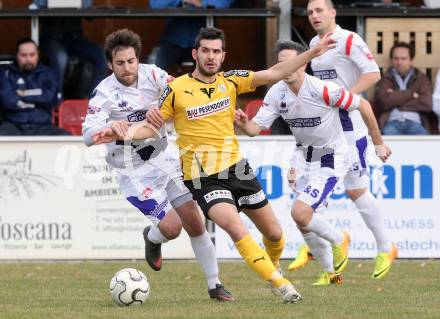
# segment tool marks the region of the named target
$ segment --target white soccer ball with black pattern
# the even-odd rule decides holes
[[[114,302],[120,306],[127,306],[139,304],[143,304],[149,296],[150,292],[150,286],[147,277],[140,271],[136,269],[130,268],[126,268],[119,271],[115,274],[111,280],[110,285],[110,293],[112,298]]]

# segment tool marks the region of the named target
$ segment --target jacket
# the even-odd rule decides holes
[[[400,91],[396,82],[391,72],[391,67],[376,85],[373,103],[376,113],[378,117],[379,127],[383,128],[389,117],[391,112],[395,107],[402,111],[419,112],[423,126],[429,131],[428,113],[432,111],[432,87],[429,79],[424,73],[417,69],[415,69],[415,73],[408,85],[408,90]],[[417,92],[420,97],[416,98],[413,97],[413,92]],[[388,92],[389,88],[393,90],[393,92]]]
[[[206,20],[204,17],[200,18],[193,17],[187,18],[172,18],[168,19],[163,33],[161,37],[161,44],[166,43],[172,44],[182,48],[194,48],[194,41],[201,27],[206,26]],[[175,8],[182,7],[182,0],[150,0],[149,3],[150,8],[155,9]],[[201,2],[203,8],[228,8],[231,4],[233,0],[205,0]],[[180,10],[190,10],[185,8]]]
[[[23,124],[46,125],[51,124],[52,120],[52,111],[58,104],[58,94],[60,89],[60,85],[57,77],[54,72],[50,68],[40,64],[32,72],[25,72],[19,69],[15,63],[0,71],[0,105],[4,111],[4,119],[15,124]],[[21,90],[25,92],[25,96],[19,96],[16,90]]]

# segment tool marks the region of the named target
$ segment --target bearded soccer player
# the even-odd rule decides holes
[[[149,122],[158,128],[166,121],[173,118],[177,136],[177,142],[180,152],[185,184],[191,192],[206,216],[226,231],[234,242],[238,251],[250,268],[271,284],[274,293],[280,295],[285,303],[294,303],[302,299],[292,284],[277,269],[284,244],[283,234],[265,195],[250,166],[240,153],[237,138],[234,132],[234,118],[237,94],[253,91],[257,87],[278,81],[333,46],[333,41],[328,35],[314,48],[294,58],[266,70],[257,72],[238,70],[226,72],[219,72],[225,57],[225,38],[222,30],[214,28],[202,28],[198,34],[192,54],[196,64],[195,70],[191,73],[178,78],[168,85],[159,102],[160,109],[150,110],[148,114]],[[263,235],[263,240],[266,250],[262,249],[252,237],[239,216],[238,211],[243,211],[254,223]],[[153,136],[157,133],[144,125],[130,127],[127,137],[135,140]],[[117,138],[111,134],[107,135],[102,131],[104,138]]]
[[[310,42],[311,47],[317,44],[324,35],[330,32],[337,42],[336,48],[311,61],[312,73],[321,80],[335,82],[345,89],[357,94],[364,92],[380,80],[380,71],[366,44],[358,34],[341,28],[335,23],[336,11],[331,0],[309,0],[307,9],[309,21],[317,34]],[[383,278],[389,271],[394,260],[397,256],[397,247],[390,240],[385,230],[384,223],[377,199],[371,193],[369,189],[370,182],[368,160],[366,153],[368,145],[368,131],[358,111],[348,113],[340,108],[339,113],[342,127],[350,147],[351,156],[353,161],[344,181],[344,185],[348,196],[353,201],[366,225],[372,231],[377,247],[377,255],[373,272],[371,278],[378,279]],[[304,235],[305,242],[309,245],[301,248],[295,261],[289,265],[289,270],[294,270],[304,266],[309,260],[309,247],[314,256],[319,256],[319,260],[331,260],[331,247],[321,238],[312,233]],[[322,267],[327,268],[331,266],[331,262],[329,261]]]
[[[159,271],[162,265],[161,244],[175,238],[179,235],[183,225],[189,236],[196,257],[205,272],[209,296],[220,301],[233,301],[234,299],[230,292],[224,288],[218,277],[219,273],[214,246],[199,214],[191,194],[183,184],[179,166],[173,165],[177,156],[167,149],[168,142],[165,131],[161,129],[162,138],[154,141],[146,141],[142,140],[132,143],[121,140],[100,142],[107,143],[107,161],[110,167],[116,169],[118,182],[122,192],[128,201],[137,208],[151,221],[153,225],[145,227],[144,234],[146,260],[154,270]],[[109,68],[114,72],[98,85],[90,102],[88,112],[83,125],[84,142],[89,146],[96,144],[96,136],[102,130],[115,134],[124,135],[130,125],[144,120],[148,109],[152,103],[156,103],[161,93],[172,79],[166,72],[153,65],[139,64],[139,56],[141,52],[141,41],[139,35],[127,29],[121,29],[106,37],[105,48]]]

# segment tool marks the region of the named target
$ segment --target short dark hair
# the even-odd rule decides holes
[[[16,44],[16,53],[18,53],[19,49],[19,47],[23,44],[29,43],[33,43],[37,49],[38,51],[38,46],[36,42],[30,38],[29,37],[26,37],[19,39]]]
[[[222,42],[222,49],[224,52],[226,47],[225,38],[225,34],[223,30],[216,28],[212,27],[208,27],[206,28],[201,28],[195,40],[195,49],[197,50],[200,46],[201,39],[202,40],[215,40],[220,39]]]
[[[328,8],[333,9],[335,8],[334,4],[332,0],[324,0],[324,1]],[[316,0],[309,0],[308,3],[315,1]]]
[[[139,59],[141,53],[142,47],[142,42],[140,36],[136,33],[126,28],[120,29],[112,33],[106,37],[104,51],[105,49],[105,54],[108,62],[112,62],[113,54],[123,49],[130,48],[130,47],[134,49],[137,58]]]
[[[275,45],[275,52],[277,56],[282,50],[294,50],[296,51],[298,55],[306,51],[307,51],[306,47],[301,44],[300,43],[289,40],[278,40]]]
[[[415,51],[414,47],[410,44],[405,42],[397,42],[391,47],[389,55],[390,59],[392,59],[393,55],[394,49],[399,48],[407,48],[409,51],[410,59],[413,60],[415,56]]]

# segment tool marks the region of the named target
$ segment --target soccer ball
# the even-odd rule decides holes
[[[119,270],[113,277],[110,282],[110,287],[109,291],[114,302],[120,306],[128,306],[138,304],[143,304],[149,296],[150,290],[150,286],[147,277],[140,271],[136,269],[130,268],[124,268],[126,269]]]

